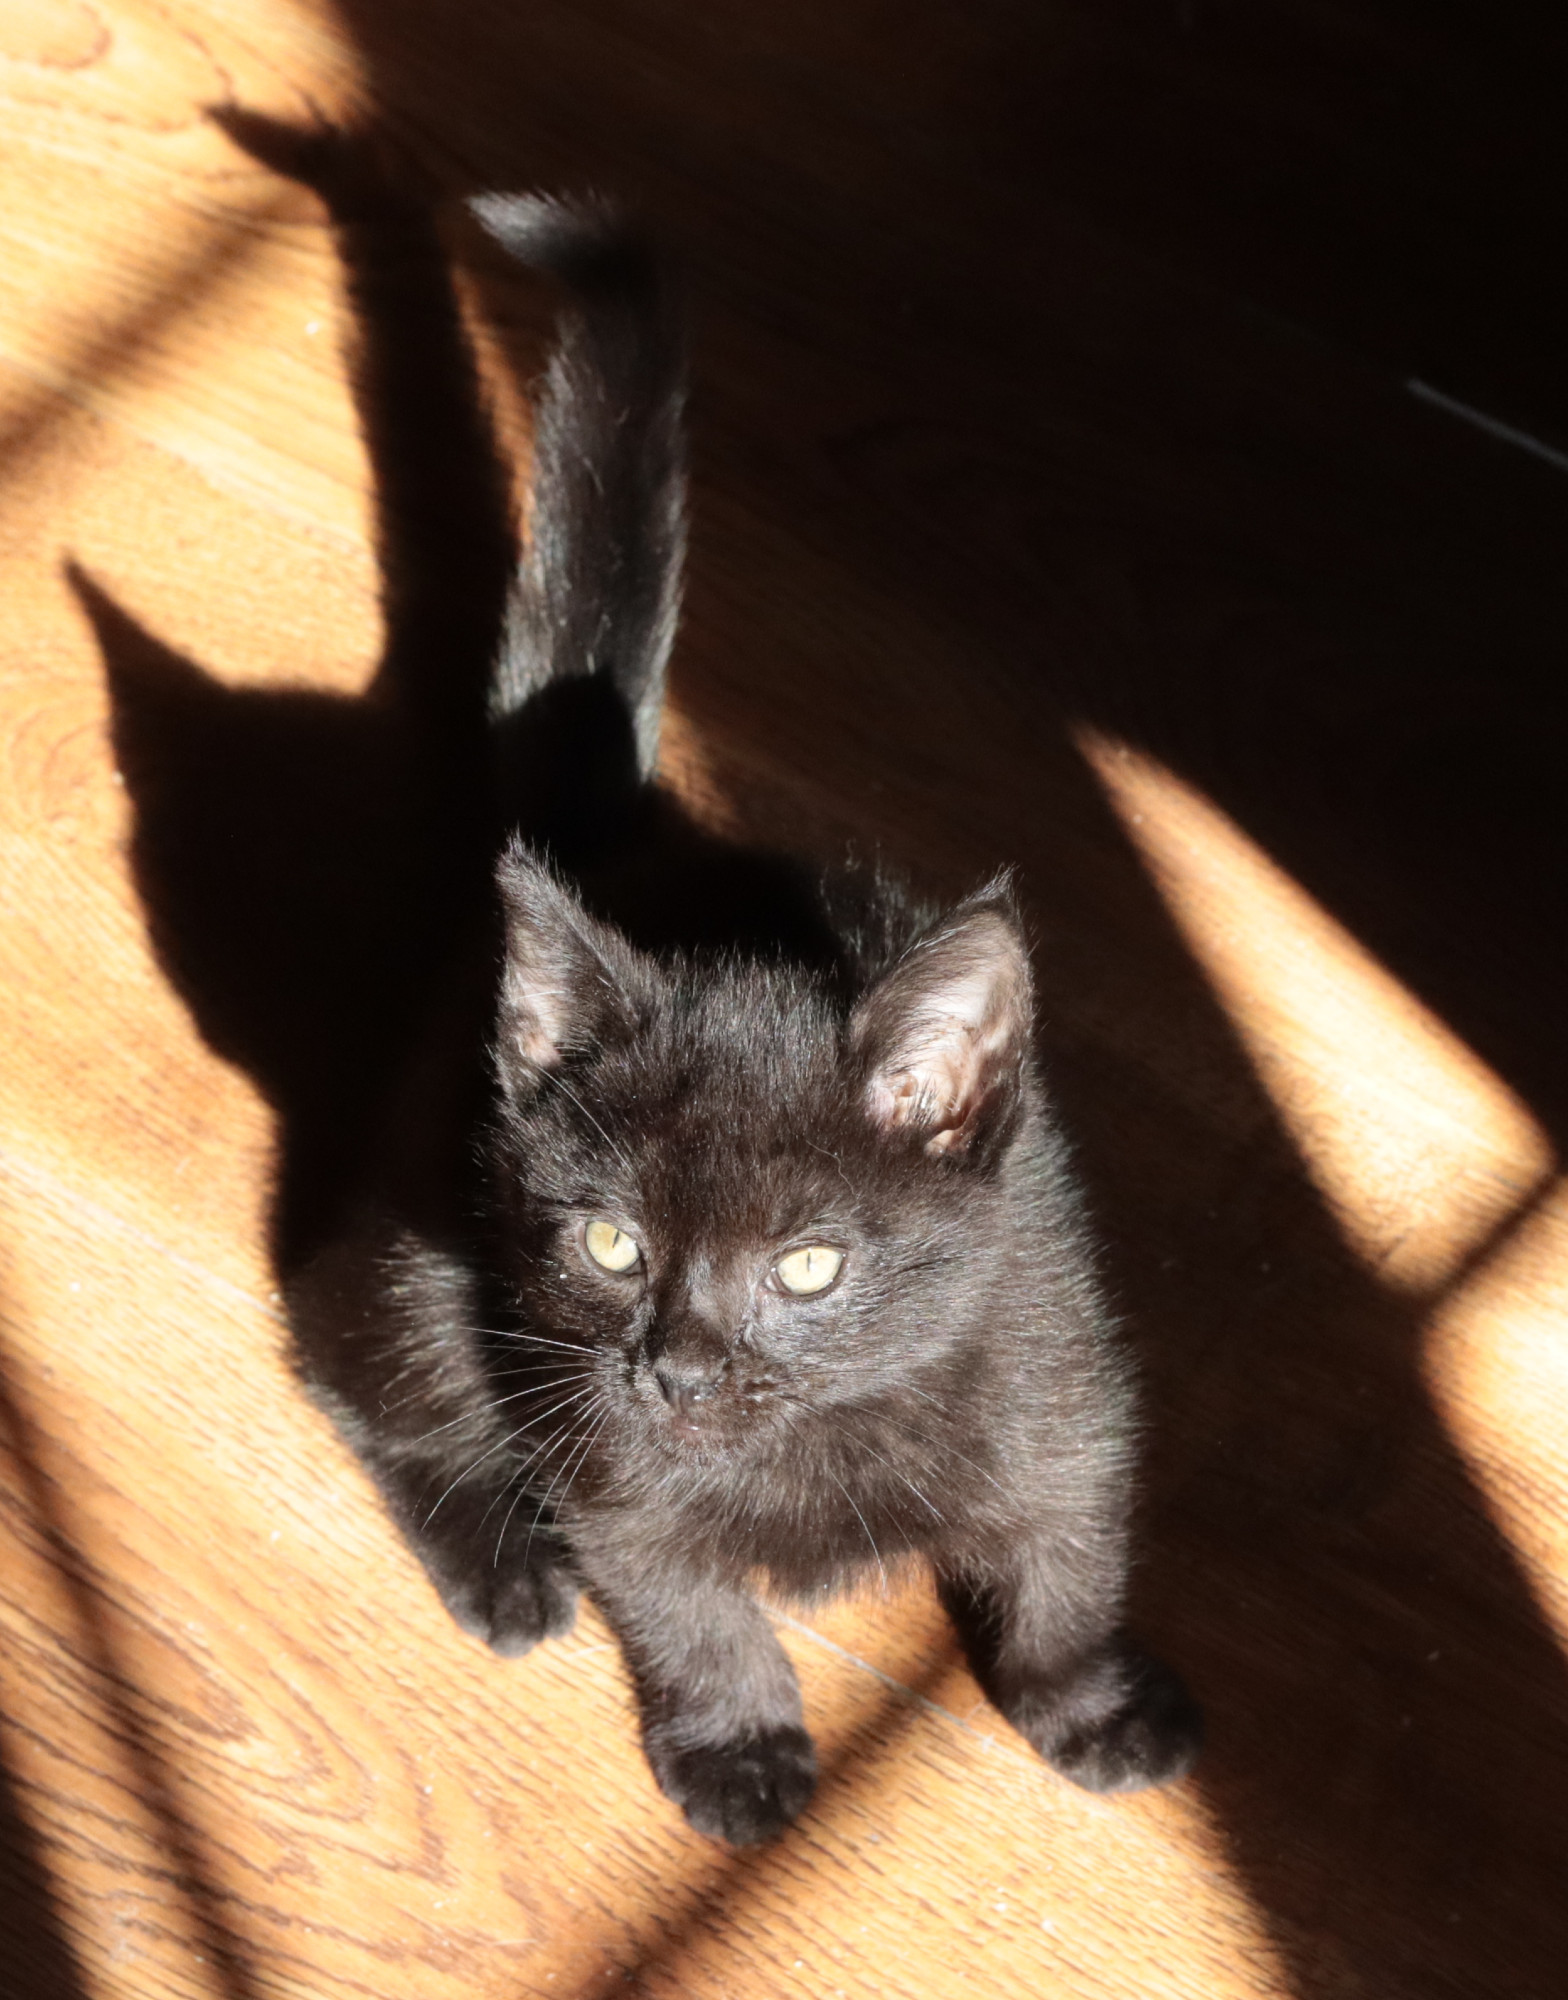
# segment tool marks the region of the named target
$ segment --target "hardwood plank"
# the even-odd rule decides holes
[[[8,1990],[45,1995],[585,1994],[1467,1996],[1555,1990],[1565,1849],[1563,1306],[1557,712],[1536,690],[1560,646],[1565,488],[1401,399],[1379,371],[1236,310],[1237,275],[1267,247],[1269,297],[1391,357],[1443,304],[1433,259],[1472,153],[1437,136],[1469,46],[1462,25],[1279,10],[1227,44],[1208,15],[1195,50],[1137,11],[677,13],[644,0],[578,9],[13,0],[0,31],[10,204],[0,221],[4,636],[0,643],[0,1205],[3,1431],[0,1969]],[[731,1858],[686,1832],[642,1767],[618,1656],[597,1621],[517,1666],[494,1662],[449,1627],[341,1448],[288,1380],[266,1249],[282,1106],[318,1074],[224,1061],[291,1035],[318,1066],[344,1046],[296,915],[340,895],[300,842],[358,810],[397,763],[354,706],[387,643],[371,465],[349,388],[343,278],[318,204],[247,159],[200,114],[213,99],[293,117],[357,104],[401,134],[445,185],[586,180],[636,193],[686,251],[700,308],[696,550],[665,769],[713,824],[827,851],[852,839],[955,886],[1016,862],[1038,928],[1047,1048],[1150,1382],[1151,1460],[1138,1615],[1209,1703],[1213,1744],[1193,1786],[1113,1804],[1062,1787],[989,1717],[919,1581],[786,1624],[829,1776],[803,1825],[766,1853]],[[1436,193],[1395,312],[1362,285],[1388,209],[1308,203],[1282,242],[1248,188],[1354,182],[1394,75],[1419,99],[1388,132],[1426,135],[1399,172]],[[148,770],[199,780],[213,855],[250,837],[239,943],[166,902],[135,838],[159,804]],[[515,416],[543,311],[455,227],[494,394]],[[1474,314],[1436,343],[1531,402],[1540,373],[1498,371]],[[340,818],[312,822],[315,777],[288,754],[340,757]],[[193,979],[253,977],[247,1042]],[[1477,82],[1471,131],[1491,131],[1513,54]],[[168,649],[186,659],[179,700],[136,703]],[[69,557],[134,621],[89,623]],[[1174,154],[1212,107],[1213,145],[1176,174]],[[350,883],[382,894],[364,846]]]

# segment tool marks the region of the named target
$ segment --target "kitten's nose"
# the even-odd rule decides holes
[[[654,1363],[653,1373],[666,1402],[685,1415],[696,1405],[709,1399],[716,1392],[720,1366],[709,1364],[699,1359],[678,1359],[665,1354]]]

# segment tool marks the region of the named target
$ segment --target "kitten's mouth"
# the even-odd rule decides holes
[[[731,1399],[709,1396],[696,1401],[676,1400],[666,1405],[666,1418],[669,1432],[684,1442],[711,1443],[733,1428]]]
[[[730,1396],[705,1400],[693,1406],[666,1405],[660,1413],[665,1421],[655,1424],[668,1443],[684,1455],[719,1456],[728,1454],[744,1443],[756,1420],[754,1409]]]

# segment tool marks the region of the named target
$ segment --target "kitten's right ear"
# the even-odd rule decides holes
[[[496,1056],[501,1082],[513,1094],[530,1095],[545,1075],[576,1054],[631,1036],[637,1026],[638,957],[616,930],[594,918],[549,868],[515,840],[503,852],[496,871],[505,920],[505,945],[498,1006]]]
[[[940,927],[918,941],[858,1004],[851,1021],[852,1042],[866,1068],[866,1108],[874,1124],[888,1133],[908,1132],[929,1156],[981,1160],[1006,1132],[1021,1099],[1032,1043],[1032,987],[1027,946],[1008,879],[1001,877],[957,907]]]

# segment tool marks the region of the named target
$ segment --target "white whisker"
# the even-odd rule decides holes
[[[559,1505],[563,1505],[592,1445],[611,1416],[611,1407],[607,1404],[597,1423],[586,1435],[574,1458],[570,1462],[570,1470]],[[530,1529],[524,1552],[525,1563],[535,1533],[562,1475],[558,1474],[541,1501]]]
[[[829,1469],[823,1467],[827,1474],[843,1495],[862,1526],[872,1550],[873,1555],[882,1578],[884,1592],[888,1589],[889,1583],[887,1572],[876,1543],[865,1517],[846,1488]]]
[[[599,1350],[591,1343],[567,1342],[542,1336],[531,1331],[508,1329],[472,1328],[476,1334],[539,1346],[544,1346],[591,1354]]]
[[[565,1386],[568,1381],[591,1379],[589,1371],[569,1377],[553,1377],[534,1388],[511,1393],[506,1396],[486,1402],[482,1410],[467,1412],[408,1441],[409,1445],[417,1445],[460,1424],[478,1419],[507,1404],[531,1395],[548,1393]]]
[[[425,1518],[423,1525],[427,1529],[440,1507],[453,1491],[488,1459],[511,1443],[513,1439],[524,1434],[527,1427],[523,1426],[514,1431],[484,1452],[458,1475],[443,1492]]]
[[[515,1492],[503,1520],[493,1559],[493,1566],[498,1563],[507,1527],[517,1506],[528,1490],[523,1475],[539,1458],[570,1436],[580,1416],[574,1415],[561,1424],[518,1465],[514,1474]],[[503,1487],[486,1509],[479,1523],[480,1529],[510,1488]],[[590,1398],[585,1415],[591,1416],[595,1406]],[[585,1401],[585,1395],[581,1395],[573,1401]]]

